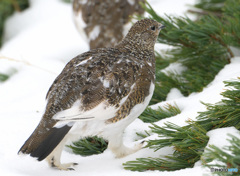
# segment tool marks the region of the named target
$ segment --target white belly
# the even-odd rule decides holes
[[[143,103],[135,105],[130,112],[128,116],[121,120],[117,122],[113,123],[106,123],[106,119],[100,120],[102,119],[95,119],[88,121],[83,121],[75,122],[75,123],[69,133],[73,136],[75,136],[70,140],[77,140],[82,137],[93,136],[97,135],[106,139],[108,139],[117,134],[121,132],[140,115],[145,109],[148,105],[152,97],[155,85],[152,82],[149,90],[150,94],[146,97]]]

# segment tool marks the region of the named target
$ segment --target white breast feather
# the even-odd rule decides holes
[[[58,120],[60,121],[54,126],[56,127],[63,126],[63,124],[69,124],[69,122],[84,121],[89,121],[94,119],[97,120],[105,120],[114,117],[118,109],[117,107],[107,105],[107,103],[103,101],[103,102],[98,105],[94,108],[90,110],[86,111],[81,110],[81,101],[79,100],[77,100],[73,105],[71,108],[61,111],[57,113],[53,116],[53,119]]]
[[[88,111],[84,111],[80,109],[81,105],[81,101],[77,100],[73,105],[72,107],[66,110],[56,113],[53,117],[53,119],[58,120],[60,121],[53,127],[59,128],[65,125],[67,125],[71,126],[74,124],[79,130],[79,125],[81,126],[85,124],[89,124],[88,126],[93,123],[93,124],[97,125],[97,126],[101,124],[101,127],[94,127],[96,131],[94,132],[96,133],[102,128],[105,121],[114,117],[119,108],[117,108],[113,106],[107,106],[106,102],[103,102],[94,108]],[[127,117],[117,123],[122,124],[119,126],[126,126],[132,122],[134,120],[142,113],[149,103],[152,97],[155,85],[151,83],[149,91],[149,95],[145,98],[144,102],[136,105],[131,109],[130,113]],[[120,107],[127,100],[128,96],[127,94],[127,96],[123,98],[120,102]],[[134,87],[134,83],[131,87],[131,92]],[[98,123],[96,124],[95,124],[95,120]],[[76,124],[74,123],[72,122],[77,122]]]

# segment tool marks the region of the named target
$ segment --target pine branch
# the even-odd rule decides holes
[[[224,5],[224,2],[225,4],[226,0],[201,0],[196,4],[195,3],[194,7],[200,9],[204,12],[213,14],[217,16],[222,14],[223,9]],[[204,15],[206,15],[205,13]]]
[[[189,122],[190,125],[184,127],[180,127],[176,125],[171,123],[167,123],[165,127],[160,127],[154,124],[151,128],[153,132],[159,135],[160,139],[156,140],[152,140],[148,141],[147,147],[152,148],[156,151],[164,147],[173,147],[175,151],[172,156],[166,156],[162,158],[139,158],[135,161],[129,161],[123,164],[125,169],[134,171],[155,170],[165,171],[164,170],[170,171],[182,169],[188,167],[192,167],[196,161],[200,160],[200,157],[204,150],[204,148],[207,144],[208,140],[208,136],[206,135],[206,131],[201,126],[196,123]]]
[[[175,104],[174,106],[170,104],[166,104],[166,105],[155,110],[149,107],[143,112],[139,118],[144,122],[147,123],[151,123],[156,122],[165,118],[174,116],[181,113],[181,112],[177,105]]]
[[[14,11],[19,11],[19,12],[25,9],[29,6],[29,4],[28,0],[1,0],[0,3],[0,48],[2,44],[2,40],[3,32],[5,21]]]
[[[158,42],[173,46],[173,49],[167,51],[165,56],[157,55],[156,76],[156,87],[151,104],[156,103],[165,99],[171,88],[176,87],[186,96],[193,92],[200,91],[213,80],[216,74],[228,63],[233,54],[229,46],[233,46],[240,49],[240,12],[239,8],[240,0],[226,0],[223,10],[221,8],[222,18],[205,15],[197,21],[192,21],[187,18],[179,18],[169,17],[163,18],[157,15],[149,4],[145,3],[144,7],[151,17],[165,25],[166,29],[161,31]],[[134,161],[130,161],[124,164],[125,169],[142,171],[147,170],[175,170],[189,167],[193,167],[194,163],[199,160],[207,144],[208,140],[206,132],[212,129],[230,126],[234,126],[240,130],[240,117],[239,106],[240,94],[239,81],[226,82],[226,86],[232,86],[233,90],[227,90],[222,95],[226,98],[216,104],[205,104],[208,110],[200,113],[196,122],[188,122],[189,125],[181,127],[167,122],[164,127],[159,127],[154,124],[151,128],[152,132],[159,135],[159,139],[148,141],[147,147],[158,150],[164,147],[171,147],[175,150],[172,155],[159,158],[141,158]],[[165,74],[160,71],[170,64],[175,62],[181,63],[187,69],[179,75],[173,73]],[[155,120],[158,112],[156,111],[147,110],[143,115],[145,120]],[[89,151],[88,147],[92,143],[88,141],[79,145],[80,149],[83,154]],[[94,150],[99,151],[101,147],[100,148],[91,150],[90,154],[94,154]],[[142,133],[142,137],[147,136]]]
[[[2,82],[6,81],[9,77],[9,75],[1,73],[0,74],[0,82]]]
[[[136,161],[129,161],[125,163],[123,163],[124,169],[134,171],[140,171],[140,172],[148,170],[170,171],[178,170],[179,169],[183,168],[188,164],[187,161],[180,162],[176,160],[171,158],[172,157],[167,157],[163,159],[161,158],[154,158],[148,157],[150,158],[137,158]]]
[[[240,107],[239,109],[240,103],[240,77],[235,81],[225,81],[226,86],[231,88],[222,93],[222,96],[225,97],[221,102],[214,104],[205,104],[207,107],[207,111],[203,112],[200,112],[198,117],[197,118],[199,122],[204,128],[208,130],[213,129],[225,127],[235,126],[236,128],[240,130]]]
[[[222,13],[221,12],[217,13],[219,12],[204,11],[190,10],[187,11],[190,13],[191,13],[199,15],[211,15],[219,17],[222,17]]]
[[[149,3],[142,4],[147,13],[154,19],[160,22],[166,26],[166,29],[161,31],[161,32],[157,42],[173,46],[174,48],[166,52],[164,59],[160,58],[161,61],[166,61],[166,64],[161,67],[157,65],[162,63],[160,62],[156,64],[156,87],[151,104],[164,100],[169,91],[174,87],[179,89],[183,95],[187,96],[191,93],[200,91],[213,80],[215,76],[225,65],[229,63],[234,54],[229,46],[234,46],[240,49],[240,23],[239,6],[235,4],[240,3],[240,0],[234,1],[230,0],[226,1],[221,1],[220,4],[213,0],[207,1],[211,3],[211,7],[206,4],[206,1],[203,0],[200,6],[207,5],[201,8],[214,10],[215,6],[222,15],[222,18],[210,15],[205,15],[197,21],[193,21],[185,17],[172,17],[168,16],[164,18],[160,16],[158,16]],[[180,75],[171,74],[169,75],[165,75],[161,73],[161,69],[166,68],[169,64],[175,62],[181,63],[187,69]]]
[[[210,145],[209,148],[206,149],[206,151],[202,157],[202,161],[206,167],[210,168],[210,169],[214,167],[221,168],[234,168],[238,169],[238,172],[231,170],[233,172],[229,172],[228,175],[239,175],[240,173],[240,138],[237,138],[237,137],[230,134],[228,135],[232,138],[229,140],[231,145],[230,146],[226,146],[222,149],[219,148],[213,145]],[[213,161],[218,161],[218,163],[220,163],[221,161],[222,164],[209,164]],[[215,173],[220,176],[222,175],[226,175],[226,173],[224,174],[220,172]]]
[[[140,133],[138,132],[136,133],[138,137],[139,136],[142,140],[143,139],[147,137],[151,136],[151,132],[145,130],[144,133]]]
[[[232,81],[224,82],[229,89],[222,93],[224,98],[221,102],[214,104],[205,104],[207,107],[207,111],[199,113],[198,120],[196,121],[188,121],[189,125],[182,127],[176,125],[171,123],[166,123],[164,127],[161,127],[154,124],[150,127],[153,133],[158,134],[159,139],[146,141],[148,142],[147,147],[155,150],[158,150],[164,147],[173,147],[174,152],[171,156],[167,156],[160,158],[140,158],[135,161],[129,161],[123,165],[128,170],[138,171],[151,170],[168,170],[168,171],[181,169],[189,167],[193,167],[194,163],[198,161],[201,157],[206,146],[208,141],[207,131],[218,128],[233,126],[240,130],[240,76],[236,81]],[[212,158],[218,157],[221,158],[224,153],[217,153],[217,150],[214,156],[212,154]],[[237,149],[232,148],[230,149],[235,151],[235,157],[239,157],[238,152],[236,154]],[[233,166],[237,168],[235,164]]]
[[[102,138],[95,136],[93,137],[88,137],[80,140],[76,142],[74,142],[72,143],[74,144],[66,146],[72,149],[73,153],[83,156],[90,156],[90,155],[103,153],[103,151],[107,148],[108,142],[106,141]]]

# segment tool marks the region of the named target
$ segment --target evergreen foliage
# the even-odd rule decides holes
[[[199,15],[203,15],[210,14],[212,15],[221,17],[222,15],[224,4],[227,1],[225,0],[202,0],[200,1],[196,4],[193,6],[196,7],[196,8],[201,10],[200,12],[191,10],[189,10],[189,12],[196,13]]]
[[[181,113],[180,109],[177,106],[177,105],[174,106],[170,104],[166,104],[163,108],[161,107],[157,107],[159,108],[155,110],[149,107],[143,112],[139,118],[144,122],[147,123],[151,123],[156,122],[165,118],[174,116]]]
[[[1,48],[3,38],[4,28],[5,21],[14,11],[18,11],[19,12],[25,9],[29,6],[29,4],[28,0],[1,0],[0,3],[0,46]],[[7,80],[11,75],[11,74],[0,73],[0,82],[3,82]]]
[[[208,140],[207,132],[213,129],[233,126],[240,131],[240,76],[237,81],[232,81],[224,82],[229,89],[222,93],[223,97],[222,101],[215,104],[206,104],[207,110],[203,112],[200,112],[198,118],[197,116],[197,121],[188,121],[189,125],[182,127],[176,125],[171,123],[166,123],[164,127],[160,127],[154,124],[151,128],[153,133],[157,133],[160,139],[148,141],[148,145],[146,146],[155,150],[158,150],[164,147],[173,147],[174,151],[171,156],[166,156],[163,158],[139,158],[135,161],[129,161],[123,164],[126,169],[134,171],[155,170],[168,170],[168,171],[181,169],[189,167],[193,167],[194,163],[200,159],[207,144]],[[234,156],[239,158],[239,155]]]
[[[143,139],[147,137],[151,136],[152,133],[150,131],[144,130],[144,132],[139,132],[135,133],[138,134],[136,135],[140,137],[140,139]]]
[[[191,93],[200,91],[214,79],[216,74],[227,64],[234,55],[232,47],[240,49],[240,0],[202,0],[195,6],[208,13],[201,13],[202,16],[196,21],[181,17],[179,18],[169,16],[165,18],[159,17],[148,3],[143,4],[146,11],[150,14],[152,18],[164,24],[166,28],[162,30],[158,39],[159,43],[167,44],[173,46],[173,49],[169,50],[163,56],[156,52],[156,82],[155,91],[151,103],[152,104],[165,100],[167,95],[172,88],[176,88],[180,90],[183,95],[187,96]],[[159,139],[147,141],[147,147],[158,150],[164,147],[171,147],[174,154],[155,158],[139,158],[134,161],[129,161],[123,164],[125,169],[136,171],[154,170],[171,171],[191,167],[201,158],[209,138],[206,134],[210,130],[218,128],[233,126],[240,130],[240,78],[235,81],[225,82],[226,86],[232,87],[221,94],[225,97],[221,102],[214,104],[210,104],[204,103],[208,109],[204,112],[200,112],[197,121],[189,121],[187,126],[181,127],[171,123],[167,123],[162,128],[154,124],[150,127],[152,131],[145,134],[137,134],[142,137],[146,137],[150,135],[149,133],[158,133]],[[171,117],[181,112],[176,106],[171,106],[161,108],[157,110],[147,109],[140,117],[144,122],[153,123],[167,117]],[[162,70],[175,62],[182,64],[187,69],[178,75],[173,72],[164,73]],[[90,137],[90,140],[80,144],[75,150],[78,151],[79,146],[83,152],[90,151],[87,146],[92,145]],[[217,158],[217,153],[222,156],[223,154],[213,147],[212,154],[212,159]],[[89,154],[94,154],[94,150],[101,151],[101,147],[91,151]],[[234,158],[240,156],[234,153]],[[236,159],[236,163],[231,163],[232,165],[238,163]],[[238,141],[234,139],[234,142]]]
[[[203,112],[200,112],[198,117],[196,118],[198,119],[200,124],[208,131],[212,129],[227,127],[233,126],[239,130],[240,130],[240,77],[235,81],[227,81],[223,83],[225,83],[227,87],[231,87],[231,89],[229,89],[222,93],[223,97],[226,97],[221,102],[214,104],[216,105],[208,104],[204,103],[207,107],[207,111]]]
[[[204,164],[211,169],[212,168],[231,168],[238,169],[238,171],[232,170],[229,172],[228,173],[216,172],[217,175],[222,176],[239,175],[240,173],[240,138],[235,137],[237,136],[229,135],[232,138],[229,140],[231,145],[229,146],[224,147],[226,148],[221,149],[213,145],[210,145],[209,148],[205,149],[208,151],[203,155],[202,160]],[[218,161],[219,164],[210,164],[213,160]]]
[[[159,135],[159,139],[153,140],[148,141],[147,147],[154,149],[155,151],[160,149],[164,147],[173,147],[174,153],[170,156],[165,156],[161,158],[139,158],[135,161],[129,161],[123,164],[125,169],[136,171],[152,170],[156,170],[165,171],[163,170],[171,171],[181,169],[188,167],[192,167],[200,158],[209,139],[206,134],[207,132],[202,126],[195,122],[190,122],[189,120],[189,125],[182,127],[176,125],[171,123],[166,123],[164,127],[160,127],[154,124],[151,128],[153,132]]]
[[[1,73],[0,74],[0,82],[2,82],[6,81],[9,77],[9,75]]]
[[[71,145],[66,146],[70,148],[71,148],[74,153],[83,156],[87,156],[95,154],[99,154],[101,153],[107,148],[108,142],[103,139],[96,136],[92,137],[88,137],[72,143],[74,144]]]
[[[174,46],[175,48],[167,52],[168,59],[169,63],[174,62],[179,62],[188,69],[180,75],[174,75],[174,73],[166,75],[157,70],[157,82],[156,89],[152,103],[165,99],[168,92],[172,87],[176,87],[186,96],[195,91],[201,91],[203,87],[213,80],[216,74],[222,69],[224,65],[230,62],[230,58],[234,56],[233,52],[231,51],[230,46],[240,48],[239,38],[240,30],[239,22],[240,18],[239,0],[216,1],[212,0],[202,0],[197,6],[204,10],[213,11],[213,15],[202,16],[200,19],[194,22],[187,18],[181,18],[167,17],[167,19],[162,18],[157,15],[147,2],[145,7],[152,18],[164,24],[169,29],[162,31],[158,40],[159,42]],[[206,104],[208,110],[200,113],[196,122],[190,122],[186,127],[179,127],[173,124],[167,123],[165,127],[159,127],[155,125],[151,128],[153,132],[159,134],[159,140],[149,140],[147,147],[158,150],[164,147],[173,147],[174,151],[172,155],[159,158],[139,158],[135,161],[130,161],[122,165],[127,169],[135,171],[154,170],[175,170],[193,166],[195,162],[199,160],[208,141],[208,137],[205,133],[211,129],[233,126],[240,130],[240,107],[240,81],[239,81],[225,82],[226,86],[230,86],[234,88],[221,93],[226,98],[214,105]],[[208,7],[207,2],[212,2]],[[220,4],[224,2],[224,5]],[[222,13],[220,16],[218,13]]]
[[[0,3],[0,46],[1,48],[3,32],[4,28],[4,23],[8,16],[9,17],[14,11],[18,11],[19,12],[23,10],[29,6],[29,4],[28,0],[1,0]]]
[[[164,66],[167,66],[171,63],[177,62],[182,64],[187,69],[182,72],[180,76],[173,73],[167,75],[161,72],[161,68],[157,66],[156,77],[156,87],[151,104],[156,103],[165,99],[170,89],[174,87],[179,89],[183,95],[187,96],[193,92],[199,92],[214,79],[215,75],[228,63],[230,62],[230,58],[235,57],[230,46],[234,46],[240,48],[239,38],[240,20],[239,12],[240,10],[238,5],[240,1],[227,0],[222,8],[222,16],[204,15],[198,21],[193,21],[186,17],[171,17],[169,16],[165,18],[158,16],[156,13],[148,3],[143,4],[146,11],[150,14],[152,18],[164,24],[166,28],[162,30],[157,42],[173,46],[174,48],[166,52],[166,56],[164,58],[158,55],[157,58],[158,63],[165,62]],[[205,4],[203,0],[201,4]]]
[[[61,0],[66,3],[71,3],[73,1],[71,0]]]
[[[0,71],[0,83],[6,81],[7,80],[13,75],[17,72],[17,70],[13,68],[10,69],[8,69],[5,73],[1,73]]]

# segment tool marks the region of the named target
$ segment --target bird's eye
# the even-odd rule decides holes
[[[155,26],[151,26],[151,30],[155,31],[156,27]]]

